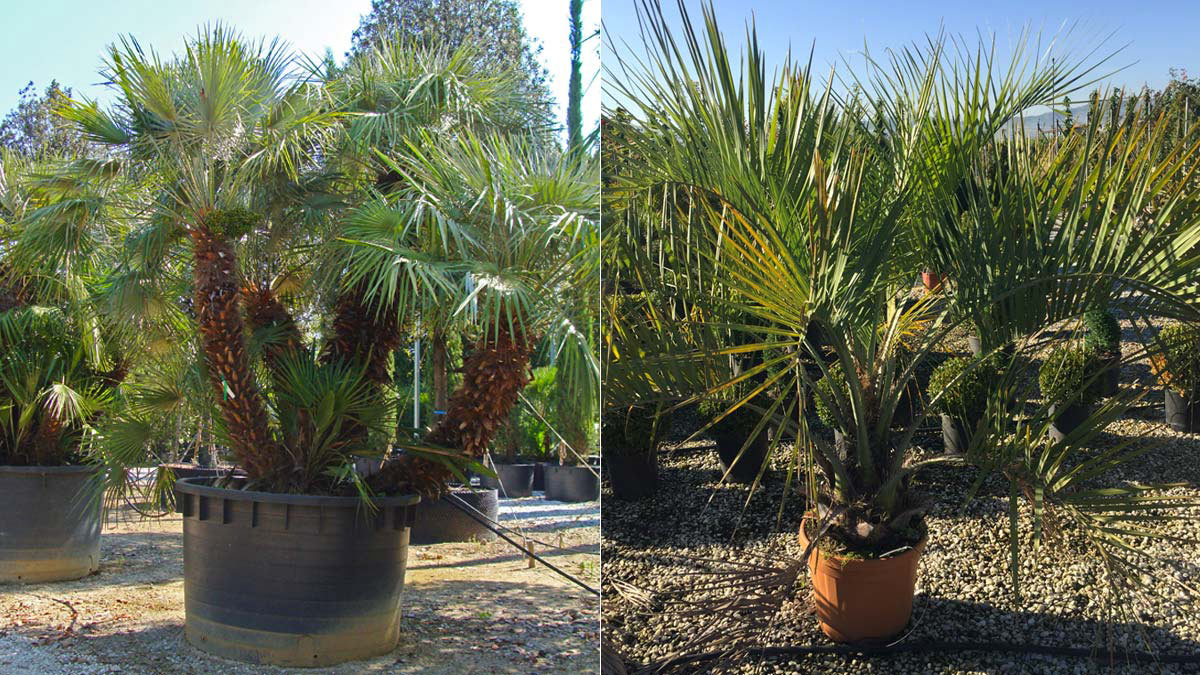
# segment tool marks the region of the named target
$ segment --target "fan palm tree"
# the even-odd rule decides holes
[[[367,288],[376,306],[418,307],[433,301],[453,308],[456,315],[468,317],[475,336],[472,348],[464,359],[461,384],[450,396],[445,415],[425,435],[423,443],[455,450],[470,458],[481,458],[529,380],[530,358],[539,343],[551,344],[557,353],[558,377],[586,420],[592,416],[600,385],[596,355],[594,305],[598,288],[598,168],[588,154],[567,154],[536,139],[467,133],[447,142],[426,134],[412,141],[402,161],[386,160],[406,185],[389,205],[386,201],[364,207],[346,230],[345,251],[348,282]],[[448,471],[419,457],[402,455],[372,479],[381,486],[401,475],[424,474],[431,485],[444,484]],[[431,237],[448,243],[430,252],[420,246]]]
[[[629,229],[613,234],[626,280],[652,298],[665,293],[684,313],[651,301],[648,312],[618,313],[607,321],[605,388],[625,401],[733,396],[728,414],[745,405],[797,436],[791,470],[802,474],[809,505],[820,524],[809,539],[833,540],[833,548],[871,556],[915,543],[922,535],[924,502],[911,486],[912,474],[931,464],[964,461],[950,456],[921,456],[914,451],[912,436],[941,391],[916,404],[916,415],[902,415],[913,378],[955,324],[1001,305],[1008,334],[1036,332],[1057,321],[1076,319],[1117,284],[1116,306],[1137,315],[1196,316],[1191,279],[1198,261],[1188,254],[1200,233],[1193,188],[1183,178],[1198,149],[1124,151],[1093,127],[1074,151],[1053,153],[1022,139],[998,140],[1005,124],[1031,105],[1048,105],[1089,82],[1098,66],[1043,59],[1018,48],[1011,63],[996,62],[988,45],[951,50],[945,37],[893,55],[854,78],[881,108],[886,134],[863,123],[867,103],[816,84],[810,68],[786,62],[773,82],[751,30],[739,71],[707,6],[702,37],[684,19],[684,40],[677,44],[656,2],[647,4],[648,60],[617,60],[606,78],[639,118],[629,142],[640,164],[616,186],[631,198],[653,194],[658,206],[619,221]],[[1155,509],[1195,507],[1195,499],[1165,495],[1162,486],[1097,487],[1089,482],[1145,451],[1120,448],[1065,470],[1066,457],[1118,414],[1129,401],[1112,401],[1062,443],[1045,440],[1050,415],[1016,410],[1010,395],[1024,380],[1017,363],[996,387],[967,459],[1011,482],[1012,573],[1017,582],[1016,500],[1027,495],[1034,505],[1036,541],[1041,541],[1049,512],[1074,522],[1123,590],[1152,552],[1135,541],[1155,534],[1144,521]],[[931,232],[953,242],[946,259],[956,289],[946,302],[906,302],[913,271]],[[803,391],[811,390],[840,441],[810,429]],[[955,202],[965,176],[1001,198]],[[1157,149],[1154,125],[1143,118],[1129,131]],[[808,337],[818,323],[835,360],[831,365]],[[1141,217],[1159,190],[1166,205],[1150,223]],[[749,369],[730,365],[749,356]],[[1002,161],[1009,171],[986,171]]]

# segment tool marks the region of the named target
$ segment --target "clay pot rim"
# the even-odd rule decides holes
[[[832,554],[821,550],[819,545],[813,547],[812,555],[816,556],[815,563],[831,563],[843,568],[852,565],[868,565],[874,563],[889,563],[903,559],[907,556],[918,555],[922,554],[929,540],[929,533],[927,528],[921,539],[903,551],[879,558],[857,558]],[[810,513],[806,513],[802,518],[799,534],[801,546],[807,548],[809,542],[805,529],[805,524],[816,519]]]

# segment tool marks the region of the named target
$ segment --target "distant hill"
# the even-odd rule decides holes
[[[1035,135],[1039,128],[1044,132],[1053,130],[1057,124],[1060,128],[1065,117],[1065,113],[1054,111],[1047,111],[1037,115],[1025,115],[1024,120],[1025,131],[1029,135]],[[1088,104],[1085,103],[1071,108],[1075,124],[1077,125],[1086,123],[1088,118]],[[1011,129],[1018,125],[1018,120],[1013,120],[1006,128]]]

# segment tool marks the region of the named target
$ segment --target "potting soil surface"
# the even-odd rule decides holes
[[[126,506],[107,524],[102,537],[102,558],[99,572],[80,580],[36,585],[0,585],[0,673],[62,674],[152,673],[156,674],[333,673],[585,673],[599,670],[599,599],[539,564],[530,569],[524,555],[504,541],[443,544],[411,547],[403,599],[404,617],[399,647],[388,655],[317,671],[251,665],[215,657],[191,646],[184,637],[184,595],[181,522],[178,514],[155,520],[140,519]],[[501,501],[501,522],[533,540],[536,553],[596,589],[599,585],[599,503],[564,504],[537,497]]]

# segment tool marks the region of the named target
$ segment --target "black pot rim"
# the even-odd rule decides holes
[[[104,467],[88,465],[46,466],[28,466],[0,465],[0,473],[25,474],[80,474],[101,473]]]
[[[338,496],[306,495],[239,490],[215,487],[206,484],[213,478],[182,478],[175,482],[176,492],[234,500],[309,506],[356,507],[364,502],[359,496]],[[415,505],[422,500],[416,493],[389,497],[376,497],[372,500],[376,505],[390,507]]]

